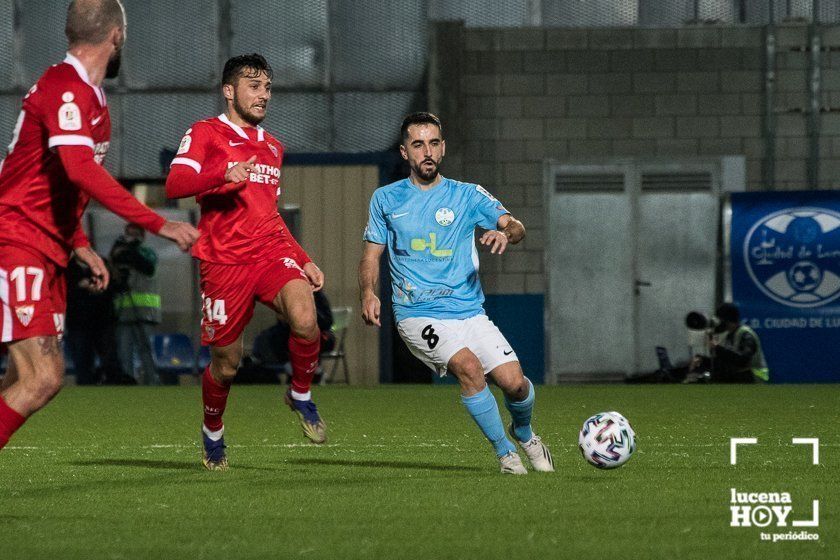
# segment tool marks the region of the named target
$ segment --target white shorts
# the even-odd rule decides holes
[[[449,360],[461,349],[466,348],[475,354],[483,366],[485,375],[500,365],[519,360],[510,345],[498,328],[486,315],[478,315],[467,319],[440,319],[417,317],[404,319],[397,324],[398,332],[412,353],[416,357],[441,376],[446,375]]]

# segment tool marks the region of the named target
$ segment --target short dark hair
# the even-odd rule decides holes
[[[718,307],[716,311],[716,315],[721,321],[735,323],[740,322],[740,313],[738,307],[732,303],[728,302],[725,302]]]
[[[224,66],[222,77],[222,84],[226,84],[235,85],[238,78],[244,76],[250,78],[254,78],[258,76],[262,73],[266,74],[270,80],[273,79],[273,71],[271,67],[264,57],[257,53],[250,53],[236,56],[228,59]]]
[[[68,5],[65,33],[70,45],[81,44],[98,44],[104,41],[115,26],[121,28],[125,23],[123,7],[119,0],[74,0]]]
[[[424,124],[432,124],[438,127],[442,136],[443,134],[441,121],[437,116],[429,112],[415,112],[405,117],[401,126],[401,141],[404,142],[408,139],[408,128],[413,125]]]

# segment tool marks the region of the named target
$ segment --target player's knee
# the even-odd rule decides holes
[[[33,408],[37,409],[43,406],[53,398],[61,390],[62,384],[61,374],[51,371],[38,376],[29,383],[29,397]]]
[[[219,382],[226,383],[232,382],[236,375],[238,369],[239,359],[234,360],[232,356],[225,356],[225,357],[215,360],[211,368],[214,379]]]
[[[457,377],[462,387],[479,390],[486,384],[484,377],[483,367],[479,359],[473,353],[466,353],[451,361],[449,367]]]
[[[314,311],[303,310],[290,316],[290,326],[292,331],[295,336],[309,340],[316,338],[318,331],[317,320]]]
[[[530,390],[529,382],[525,376],[520,374],[520,375],[514,377],[510,382],[505,385],[500,385],[506,396],[513,401],[520,401],[524,400],[528,397]]]
[[[517,401],[522,401],[528,398],[529,392],[529,384],[527,380],[523,377],[520,383],[515,384],[512,391],[508,395],[512,400]]]
[[[236,375],[242,355],[241,349],[228,348],[223,352],[216,351],[212,353],[211,368],[211,374],[216,381],[223,383],[228,383],[232,382]]]

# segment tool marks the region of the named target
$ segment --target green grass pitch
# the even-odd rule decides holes
[[[328,445],[306,445],[292,413],[283,406],[279,386],[234,386],[225,416],[230,472],[204,472],[199,452],[200,393],[197,387],[147,388],[69,388],[25,426],[0,454],[0,555],[1,559],[302,558],[359,559],[631,558],[704,559],[840,558],[838,386],[623,386],[538,387],[535,427],[553,451],[557,473],[501,476],[493,453],[459,402],[456,386],[394,386],[368,389],[339,387],[316,389],[316,400],[330,426]],[[812,499],[820,499],[820,526],[807,531],[820,534],[817,542],[765,542],[759,534],[793,529],[730,528],[730,491],[733,487],[745,492],[791,492],[794,510],[790,518],[809,518]],[[631,421],[638,435],[638,450],[629,463],[615,471],[600,471],[583,462],[577,448],[577,429],[591,413],[617,409]],[[729,465],[729,437],[757,437],[760,445],[741,448],[737,466]],[[820,466],[811,465],[811,447],[791,445],[791,437],[820,437]]]

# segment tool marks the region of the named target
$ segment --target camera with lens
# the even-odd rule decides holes
[[[703,313],[696,311],[691,311],[686,315],[685,322],[687,328],[692,331],[703,331],[709,335],[720,333],[725,330],[725,324],[718,317],[714,316],[710,318],[706,317]]]

